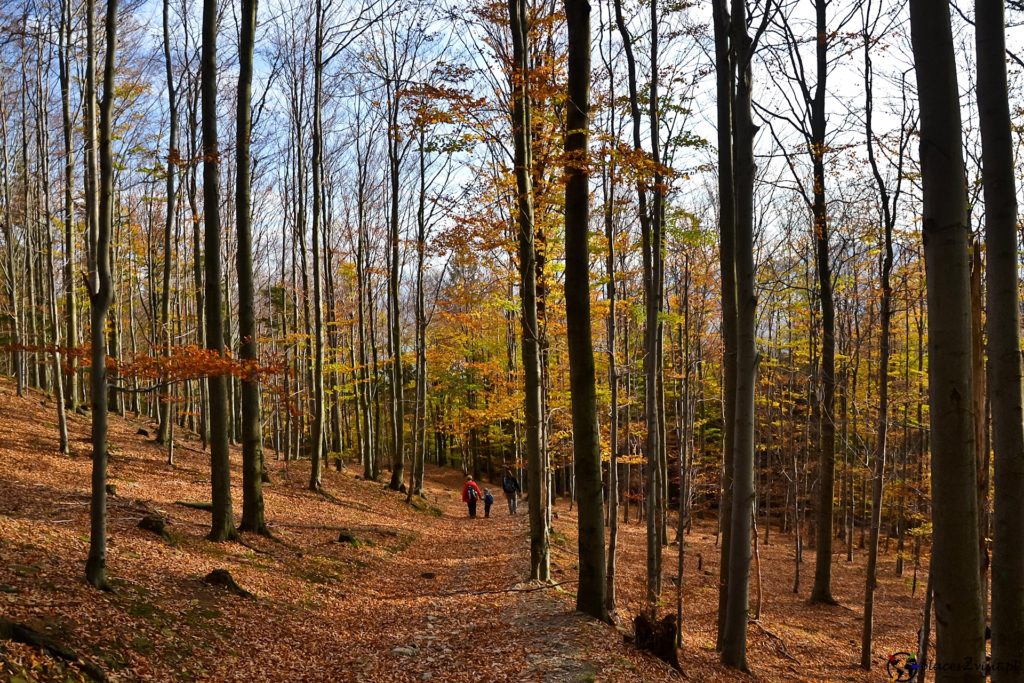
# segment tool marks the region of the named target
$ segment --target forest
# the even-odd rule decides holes
[[[3,0],[0,20],[0,678],[18,680],[741,680],[1024,681],[1024,415],[1017,173],[1024,171],[1024,3],[1014,0],[201,0]]]

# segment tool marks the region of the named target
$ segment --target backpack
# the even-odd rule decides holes
[[[478,496],[477,489],[473,486],[467,486],[467,496],[468,502],[477,502]]]
[[[507,494],[514,494],[519,488],[515,478],[507,475],[503,478],[502,485],[503,491]]]

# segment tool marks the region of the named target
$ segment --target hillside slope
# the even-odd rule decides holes
[[[246,535],[241,543],[215,544],[204,540],[210,513],[177,504],[209,501],[208,461],[195,442],[180,441],[173,468],[150,438],[136,434],[142,422],[113,418],[112,427],[109,572],[115,592],[95,592],[81,578],[88,546],[89,419],[71,415],[72,458],[58,455],[53,405],[38,393],[16,398],[10,381],[0,378],[0,615],[49,635],[106,671],[111,680],[574,681],[665,681],[682,679],[666,665],[626,645],[619,630],[572,614],[576,517],[562,500],[556,505],[554,575],[560,586],[543,589],[520,583],[529,570],[526,516],[508,517],[499,493],[492,519],[467,519],[458,495],[459,472],[429,468],[425,503],[413,507],[378,482],[361,481],[354,469],[325,472],[326,497],[305,490],[309,463],[268,460],[271,482],[265,489],[267,516],[275,540]],[[862,563],[836,560],[836,594],[845,607],[810,607],[791,593],[791,546],[777,541],[761,549],[764,602],[761,624],[750,627],[750,663],[761,680],[884,680],[884,673],[865,674],[856,668],[859,622]],[[710,527],[697,526],[687,542],[683,669],[691,680],[747,680],[718,666],[713,646],[717,551]],[[922,591],[912,600],[906,582],[891,577],[891,563],[885,563],[879,594],[876,658],[912,647]],[[61,681],[81,675],[25,645],[0,640],[0,677]],[[620,606],[625,617],[642,604],[643,528],[631,522],[620,532]],[[253,598],[240,597],[202,582],[216,568],[226,568]],[[167,540],[137,527],[140,518],[154,511],[170,520]],[[233,452],[236,512],[241,498],[238,453]],[[673,609],[675,588],[667,581],[666,609]],[[675,567],[675,549],[667,549],[666,567]],[[337,542],[342,531],[355,537],[355,542]]]

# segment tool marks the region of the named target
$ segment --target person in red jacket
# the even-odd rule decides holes
[[[466,475],[464,484],[462,490],[462,499],[468,506],[468,512],[470,518],[476,518],[476,511],[477,503],[482,497],[482,493],[480,488],[470,475]]]

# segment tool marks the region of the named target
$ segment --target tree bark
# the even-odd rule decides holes
[[[325,417],[323,375],[324,346],[320,236],[323,210],[322,200],[323,138],[321,115],[323,59],[323,9],[321,0],[317,0],[315,10],[313,119],[312,142],[312,210],[313,312],[314,324],[312,344],[313,348],[312,382],[313,398],[311,432],[311,470],[309,484],[310,490],[316,491],[321,489],[324,445],[324,421]]]
[[[525,390],[524,402],[525,438],[529,484],[529,507],[531,547],[530,580],[550,581],[550,554],[548,528],[545,513],[547,494],[546,480],[542,461],[540,335],[537,306],[537,258],[535,238],[532,168],[532,136],[529,82],[529,23],[526,0],[509,0],[510,23],[513,41],[512,106],[511,110],[517,197],[522,343],[522,356]]]
[[[75,262],[76,245],[73,196],[74,186],[74,142],[70,98],[71,45],[73,38],[71,0],[61,0],[61,15],[59,60],[62,112],[62,126],[65,160],[64,175],[64,269],[66,341],[68,348],[75,349],[78,345],[78,319]],[[77,357],[73,353],[67,358],[68,369],[65,399],[68,409],[74,412],[78,407],[79,386]]]
[[[719,249],[721,305],[723,348],[723,409],[721,494],[719,508],[721,531],[716,648],[721,650],[724,631],[728,586],[731,521],[731,505],[736,394],[736,341],[735,218],[734,177],[732,142],[732,100],[734,93],[734,65],[729,41],[730,25],[727,0],[713,0],[716,70],[719,216]]]
[[[721,659],[725,665],[747,671],[746,648],[752,525],[755,406],[754,400],[758,359],[756,348],[756,278],[754,256],[753,188],[756,169],[753,154],[754,125],[751,118],[752,60],[754,42],[747,32],[745,0],[733,0],[731,34],[737,77],[733,108],[735,195],[735,258],[737,289],[737,358],[733,480],[727,605]]]
[[[113,230],[113,194],[112,121],[115,84],[117,0],[108,0],[106,15],[106,35],[104,73],[104,91],[100,109],[99,147],[100,175],[97,186],[98,212],[92,248],[90,288],[92,359],[91,377],[92,429],[91,437],[93,453],[90,516],[90,544],[85,577],[96,589],[109,590],[106,577],[106,529],[107,511],[106,488],[108,388],[106,362],[105,325],[113,294],[110,265],[110,243]],[[88,62],[93,61],[95,9],[93,0],[86,0]],[[95,98],[95,90],[87,84],[87,100]],[[90,67],[87,81],[93,72]]]
[[[239,73],[236,124],[236,214],[240,360],[244,363],[257,363],[259,357],[253,267],[250,140],[252,123],[251,102],[254,39],[257,22],[258,0],[242,0],[241,7],[242,12],[239,51]],[[263,452],[262,421],[258,373],[251,369],[241,380],[241,420],[243,473],[243,505],[240,530],[269,535],[265,520],[262,487]]]
[[[986,225],[987,271],[987,325],[989,352],[989,403],[991,407],[995,481],[993,513],[992,602],[992,680],[998,683],[1024,680],[1020,659],[1024,646],[1024,537],[1024,414],[1022,410],[1018,265],[1017,208],[1006,69],[1004,3],[999,0],[975,0],[979,121],[982,141],[982,159]]]
[[[216,48],[218,11],[217,0],[203,0],[201,67],[204,238],[206,348],[221,355],[225,352],[224,343],[222,305],[221,232],[219,210],[219,179],[220,158],[217,127],[217,69]],[[212,502],[213,506],[210,539],[214,541],[224,541],[236,538],[231,499],[226,380],[224,374],[211,374],[207,378],[209,409]]]
[[[170,325],[170,283],[172,264],[172,254],[177,195],[175,186],[176,172],[178,161],[177,143],[178,123],[176,86],[174,81],[171,55],[170,16],[170,0],[164,0],[162,13],[163,35],[163,45],[168,103],[169,134],[166,173],[166,208],[164,229],[162,287],[160,305],[160,333],[164,348],[162,353],[169,357],[171,344]],[[167,443],[170,430],[169,422],[171,409],[169,389],[160,390],[159,420],[157,442],[162,444]],[[173,465],[173,445],[168,445],[168,463]]]
[[[822,396],[820,411],[819,495],[816,516],[816,557],[814,581],[810,597],[812,603],[837,604],[831,593],[831,573],[833,526],[835,451],[835,316],[829,238],[828,213],[825,192],[824,154],[826,149],[826,124],[825,96],[826,92],[828,31],[826,23],[827,0],[816,0],[816,83],[811,108],[811,143],[813,178],[813,197],[814,235],[816,250],[816,263],[820,296],[822,331],[821,362]]]
[[[972,409],[971,321],[965,174],[962,149],[960,106],[954,50],[948,6],[921,0],[910,0],[912,46],[917,77],[920,118],[920,148],[923,189],[923,227],[928,306],[929,401],[933,436],[932,447],[934,594],[936,614],[936,680],[983,681],[983,667],[964,671],[963,662],[984,663],[984,625],[979,573],[974,427]]]
[[[591,66],[590,39],[590,5],[588,0],[565,0],[568,37],[568,92],[565,147],[566,158],[565,217],[565,295],[573,434],[574,469],[579,531],[578,536],[579,581],[575,608],[599,620],[607,621],[605,572],[604,521],[599,427],[596,406],[596,383],[590,309],[589,234],[589,187],[588,154]]]

